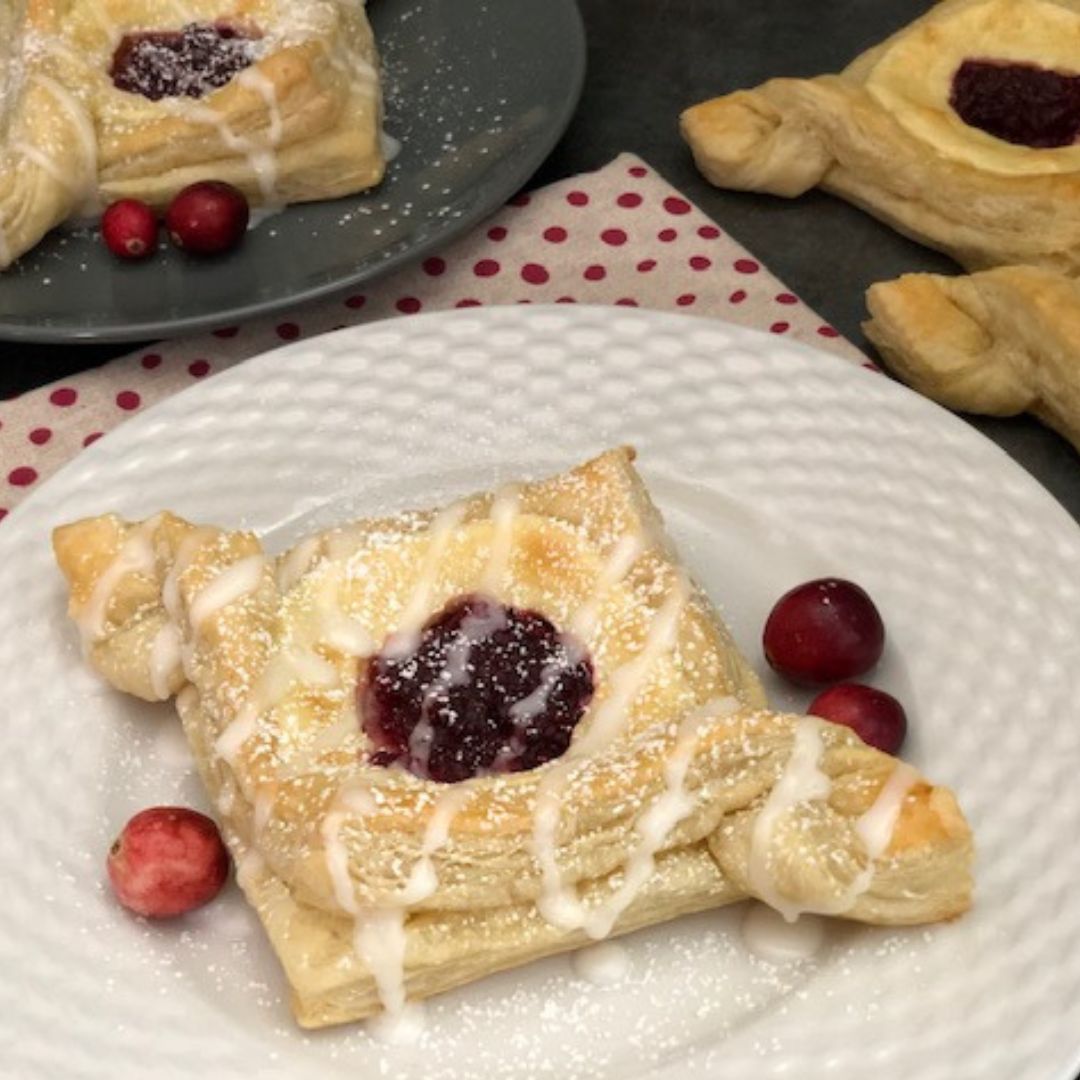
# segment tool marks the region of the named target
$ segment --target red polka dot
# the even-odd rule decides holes
[[[550,275],[545,267],[536,263],[526,263],[521,270],[521,276],[524,281],[530,284],[539,285],[546,283],[549,279]]]
[[[197,359],[188,366],[188,370],[191,375],[196,378],[201,378],[209,373],[211,365],[206,359]]]
[[[646,259],[639,262],[636,267],[637,271],[643,273],[649,272],[655,268],[657,264],[656,260],[652,259]]]
[[[119,392],[116,396],[115,401],[117,406],[126,411],[130,411],[138,408],[142,402],[140,396],[137,392],[130,390],[125,390]]]
[[[616,228],[610,228],[602,231],[600,235],[601,240],[605,243],[614,246],[620,246],[626,243],[628,237],[624,230]]]
[[[162,356],[158,354],[146,354],[141,359],[141,365],[144,369],[151,370],[157,368],[162,362]]]
[[[87,447],[102,437],[103,432],[98,431],[89,434],[83,439],[82,446]]]
[[[694,304],[697,298],[695,294],[682,294],[676,298],[676,304],[679,306],[688,306]]]
[[[444,259],[437,256],[427,258],[423,261],[422,266],[424,272],[430,276],[438,276],[444,273],[446,269],[446,263]]]
[[[30,442],[38,446],[43,445],[51,439],[53,433],[48,427],[38,427],[29,432],[28,437]]]
[[[861,367],[876,373],[881,373],[882,369],[877,365],[871,361],[863,361]]]
[[[9,483],[14,486],[21,487],[25,487],[31,485],[38,477],[36,470],[28,466],[22,466],[14,469],[9,473],[7,478]]]
[[[575,303],[577,302],[575,298],[568,296],[562,296],[556,299],[555,303],[568,304]]]
[[[773,334],[782,334],[787,332],[790,328],[790,323],[783,321],[779,321],[772,324],[769,329]]]
[[[620,298],[615,301],[615,304],[620,306],[637,307],[639,306],[637,301],[631,298]]]
[[[458,301],[454,306],[458,308],[465,308],[482,306],[482,302],[477,299],[467,298]]]
[[[617,200],[617,204],[621,207],[629,209],[639,207],[643,200],[640,194],[633,192],[627,192],[618,196]]]
[[[678,235],[677,230],[670,228],[666,228],[659,231],[657,235],[657,239],[666,243],[674,241]]]
[[[351,309],[361,309],[366,303],[366,296],[362,294],[355,294],[346,298],[345,303],[346,306]]]
[[[524,193],[520,193],[509,199],[509,205],[516,207],[523,207],[529,205],[530,201],[530,196]]]
[[[233,326],[220,328],[213,331],[214,336],[224,339],[235,337],[239,332],[239,327]]]
[[[404,314],[415,314],[421,310],[422,304],[418,298],[410,296],[406,296],[398,299],[395,303],[395,308],[400,312]]]
[[[628,169],[629,175],[640,178],[647,175],[647,169],[641,166],[633,166]]]
[[[776,302],[785,305],[792,305],[798,302],[797,297],[790,293],[780,293],[775,298]]]
[[[720,230],[716,227],[712,225],[700,226],[697,232],[700,237],[706,239],[717,239],[721,234]]]
[[[603,280],[606,276],[606,270],[604,266],[596,264],[586,267],[582,275],[586,280],[593,281]]]
[[[817,333],[821,336],[828,338],[837,338],[840,336],[837,330],[830,326],[822,326],[818,328]]]
[[[491,277],[499,273],[501,266],[496,260],[490,259],[481,259],[473,267],[474,274],[479,277]]]
[[[9,511],[5,508],[0,508],[0,522],[8,515]]]
[[[66,387],[55,389],[48,398],[53,405],[64,407],[72,405],[77,401],[78,393],[74,388]]]
[[[589,202],[589,196],[584,192],[577,190],[567,193],[566,200],[570,205],[578,207],[587,205]]]
[[[553,243],[563,243],[567,238],[568,234],[565,228],[557,226],[553,226],[544,230],[543,237],[546,241]]]
[[[759,264],[755,260],[749,259],[739,259],[734,262],[734,268],[737,272],[745,274],[753,274],[758,272],[760,268]]]
[[[276,328],[277,335],[282,339],[288,341],[296,340],[300,335],[300,327],[295,323],[289,322],[285,322],[278,325]]]
[[[686,200],[673,196],[669,196],[663,200],[663,206],[666,211],[674,215],[685,215],[691,211],[691,205]]]
[[[507,229],[502,226],[493,226],[487,231],[487,235],[490,240],[497,242],[504,240],[507,235]]]
[[[729,302],[733,304],[739,304],[743,302],[747,299],[747,294],[745,290],[740,289],[731,293],[729,297]]]
[[[526,299],[520,299],[515,302],[519,305],[527,305],[533,302],[531,299],[524,298]]]
[[[703,256],[694,256],[689,259],[689,266],[696,271],[701,271],[709,269],[712,265],[712,261],[708,258]]]

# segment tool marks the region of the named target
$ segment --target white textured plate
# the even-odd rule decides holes
[[[5,900],[0,927],[0,1034],[5,1074],[25,1080],[85,1077],[424,1077],[825,1077],[888,1080],[1068,1080],[1080,1048],[1080,652],[1080,530],[1023,471],[957,420],[879,376],[767,336],[677,316],[565,307],[457,312],[369,326],[298,344],[241,366],[148,411],[93,447],[34,495],[0,528],[0,680],[5,698],[0,740],[0,862]],[[195,519],[261,530],[281,544],[313,524],[440,498],[514,475],[540,473],[629,440],[690,566],[726,610],[745,649],[759,663],[758,630],[772,600],[792,583],[830,571],[857,579],[879,599],[891,638],[877,681],[905,698],[914,730],[906,752],[937,780],[954,786],[973,824],[979,852],[976,910],[955,924],[924,931],[835,930],[816,961],[783,967],[754,959],[740,942],[738,909],[686,919],[630,938],[631,970],[618,985],[600,988],[575,979],[569,959],[559,957],[439,998],[418,1047],[382,1047],[358,1027],[304,1036],[291,1023],[272,955],[236,892],[177,924],[150,926],[120,912],[103,886],[103,860],[112,834],[144,804],[201,799],[169,708],[147,708],[106,689],[82,667],[47,542],[51,525],[109,509],[140,516],[166,506]]]

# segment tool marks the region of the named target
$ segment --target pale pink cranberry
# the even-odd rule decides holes
[[[130,820],[110,849],[107,861],[108,877],[121,905],[140,915],[156,918],[177,916],[201,906],[215,897],[227,879],[230,863],[229,856],[214,822],[203,814],[183,807],[155,807],[141,811]]]
[[[880,614],[868,594],[856,584],[841,579],[825,578],[804,583],[789,591],[777,601],[766,622],[763,634],[763,646],[768,663],[782,675],[800,684],[815,685],[850,679],[871,669],[880,658],[884,647],[885,631]]]
[[[810,704],[807,712],[851,729],[867,744],[889,754],[897,754],[906,736],[907,722],[905,710],[897,699],[884,691],[860,683],[843,683],[821,692]]]
[[[211,255],[225,252],[237,246],[245,234],[250,214],[248,202],[243,193],[232,185],[221,181],[202,181],[186,187],[175,196],[167,210],[165,220],[167,231],[173,243],[183,250],[200,255]]]
[[[152,209],[145,203],[135,199],[123,199],[111,204],[105,211],[101,220],[101,231],[105,244],[114,255],[127,260],[141,260],[152,254],[156,247],[158,231],[158,220]]]

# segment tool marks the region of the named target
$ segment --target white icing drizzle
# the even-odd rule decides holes
[[[340,612],[331,610],[322,613],[319,618],[317,631],[318,641],[348,656],[363,657],[371,655],[375,650],[375,644],[365,624]]]
[[[253,808],[253,829],[256,836],[262,833],[270,819],[276,798],[276,789],[274,785],[265,784],[259,786],[256,791]]]
[[[81,147],[83,160],[89,177],[96,178],[97,166],[97,136],[93,121],[88,111],[72,93],[57,81],[48,76],[39,73],[35,77],[39,83],[47,89],[60,104],[71,120]]]
[[[696,800],[685,791],[686,777],[701,733],[704,727],[715,718],[730,715],[739,708],[738,701],[730,697],[719,700],[687,714],[679,725],[674,746],[664,765],[664,790],[638,820],[634,827],[639,839],[623,869],[621,884],[607,900],[590,914],[585,923],[586,934],[595,939],[607,938],[618,919],[632,903],[655,869],[655,858],[676,826],[692,812]]]
[[[279,588],[283,593],[290,591],[293,587],[308,570],[321,542],[321,538],[317,536],[311,536],[300,542],[285,555],[280,561],[277,568],[277,577]]]
[[[163,700],[169,697],[169,687],[173,676],[181,666],[181,643],[179,631],[175,623],[168,621],[158,631],[151,646],[150,661],[150,673],[151,687],[156,697]]]
[[[637,533],[626,533],[616,543],[600,572],[592,594],[588,601],[579,608],[571,622],[571,632],[582,641],[586,641],[594,633],[602,605],[611,588],[626,576],[633,564],[645,549],[644,539]]]
[[[284,648],[270,658],[245,701],[217,738],[214,750],[228,763],[234,763],[242,747],[255,733],[260,715],[280,702],[296,679],[314,688],[329,689],[338,685],[340,678],[337,667],[317,654],[297,647]]]
[[[188,621],[194,634],[198,633],[203,623],[212,615],[249,595],[257,589],[262,580],[266,562],[264,555],[256,554],[241,559],[225,568],[191,600],[188,606]]]
[[[458,502],[446,507],[433,521],[428,532],[428,544],[416,583],[399,621],[398,627],[384,645],[383,652],[388,658],[401,659],[417,649],[419,631],[430,614],[431,601],[430,597],[445,551],[454,532],[463,520],[466,510],[465,503]]]
[[[425,829],[420,854],[400,895],[403,904],[411,906],[425,900],[435,893],[438,887],[438,877],[431,857],[447,844],[453,819],[472,796],[472,790],[458,785],[450,785],[438,798]]]
[[[503,587],[513,543],[514,524],[519,511],[520,489],[517,485],[506,485],[495,493],[491,508],[492,534],[490,558],[481,582],[481,588],[486,592],[498,595]]]
[[[264,202],[274,204],[278,173],[276,152],[271,148],[257,144],[249,138],[234,133],[225,118],[213,108],[203,105],[194,105],[186,102],[172,104],[171,108],[186,118],[215,128],[225,146],[230,150],[245,156],[254,175]]]
[[[617,669],[611,676],[609,695],[593,715],[588,730],[573,743],[562,761],[548,769],[538,785],[533,817],[532,851],[541,872],[541,891],[536,903],[539,913],[552,924],[565,930],[584,926],[588,916],[574,889],[564,884],[557,858],[557,836],[564,788],[576,760],[601,751],[616,738],[625,724],[629,708],[643,687],[656,660],[673,647],[678,623],[687,600],[689,584],[681,575],[651,623],[644,643],[636,656]]]
[[[780,913],[789,921],[793,921],[806,909],[787,900],[776,890],[768,864],[774,830],[778,820],[792,808],[806,801],[827,798],[831,790],[831,781],[818,767],[825,748],[821,736],[824,722],[816,717],[803,717],[798,720],[794,728],[792,750],[786,766],[762,806],[753,828],[748,866],[748,880],[751,888],[761,900]]]
[[[162,602],[169,617],[178,625],[182,619],[179,586],[180,577],[190,564],[199,548],[208,537],[208,531],[196,529],[184,536],[178,547],[172,565],[165,577],[162,587]]]
[[[86,645],[98,641],[105,635],[105,625],[109,603],[121,579],[130,573],[154,574],[156,564],[155,554],[150,538],[160,519],[160,514],[145,521],[122,544],[119,551],[96,582],[88,600],[75,619]]]
[[[381,151],[386,162],[391,162],[400,154],[402,147],[401,141],[381,129],[379,134]]]
[[[249,67],[240,72],[236,79],[239,84],[254,91],[262,97],[266,105],[269,118],[268,142],[274,147],[279,145],[283,132],[283,124],[276,89],[273,82],[256,67]]]
[[[810,905],[793,903],[777,891],[769,866],[774,829],[781,817],[803,802],[827,799],[831,791],[831,780],[819,767],[825,749],[822,737],[825,722],[815,717],[802,717],[795,726],[792,751],[784,770],[762,807],[753,828],[748,864],[748,879],[754,894],[792,923],[806,912],[833,915],[849,911],[872,883],[876,862],[886,851],[907,794],[919,777],[917,770],[903,762],[898,763],[871,806],[855,823],[853,828],[863,845],[867,856],[867,865],[837,897]]]
[[[621,981],[627,974],[630,968],[630,959],[626,948],[620,943],[613,941],[604,941],[578,950],[572,954],[571,963],[575,974],[580,978],[596,986],[611,986]]]
[[[750,950],[770,961],[787,962],[809,959],[821,949],[826,937],[826,926],[824,920],[816,915],[804,914],[795,922],[788,921],[777,911],[763,903],[749,901],[740,927],[744,941]]]
[[[409,737],[409,757],[422,769],[426,771],[435,734],[432,712],[442,692],[467,682],[469,674],[469,660],[473,647],[506,626],[506,613],[502,605],[494,605],[489,609],[482,608],[478,611],[472,611],[463,618],[456,637],[447,651],[442,668],[426,690],[421,701],[420,715]]]

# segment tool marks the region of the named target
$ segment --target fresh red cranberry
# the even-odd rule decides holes
[[[249,205],[243,193],[230,184],[220,181],[201,181],[186,187],[177,194],[169,206],[165,218],[167,230],[173,243],[181,249],[195,254],[204,255],[223,253],[235,247],[243,237],[249,221]]]
[[[103,240],[114,255],[127,260],[139,260],[150,256],[156,248],[158,229],[157,217],[148,205],[137,199],[123,199],[111,204],[105,211],[101,220],[101,229]]]
[[[593,693],[593,669],[583,647],[537,612],[505,606],[490,597],[474,594],[454,599],[428,622],[415,641],[402,644],[392,637],[380,654],[371,659],[358,691],[362,726],[375,748],[368,758],[369,764],[402,766],[419,777],[450,783],[488,772],[509,772],[532,769],[563,754]]]
[[[818,685],[852,678],[866,672],[876,664],[883,652],[885,635],[884,626],[876,606],[864,590],[852,582],[834,578],[823,578],[804,583],[789,591],[776,602],[765,624],[763,642],[766,658],[775,670],[795,682],[806,685]]]
[[[128,822],[110,850],[107,861],[108,875],[116,896],[122,905],[139,915],[157,918],[177,916],[203,905],[215,897],[227,880],[230,860],[215,823],[203,814],[183,807],[155,807],[141,811]]]
[[[907,729],[906,713],[899,701],[884,691],[860,683],[841,683],[820,693],[811,703],[807,711],[811,714],[850,728],[866,743],[889,754],[897,754],[904,740]]]

